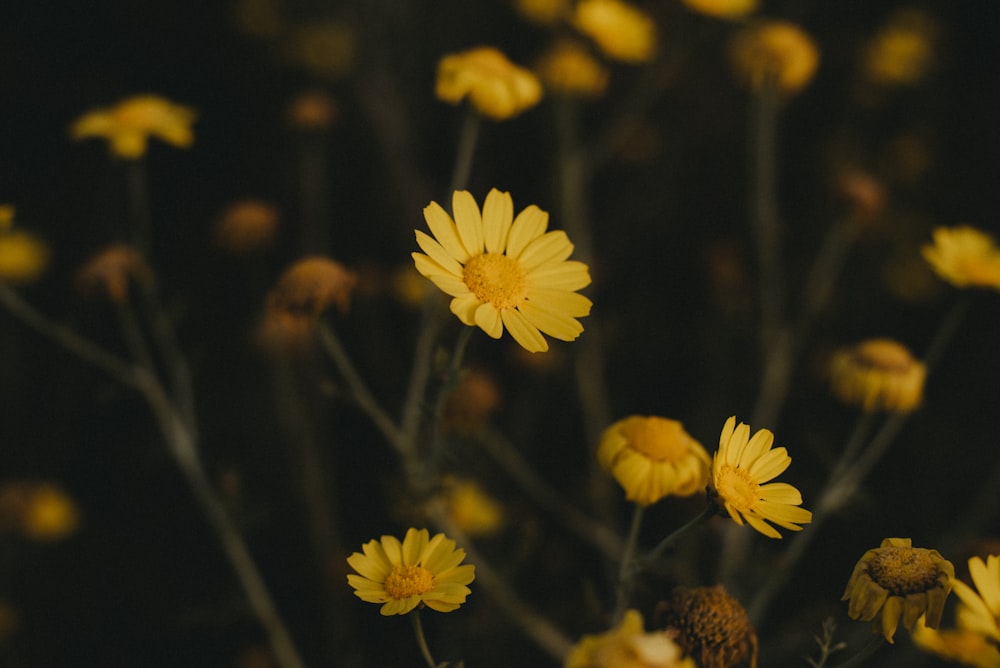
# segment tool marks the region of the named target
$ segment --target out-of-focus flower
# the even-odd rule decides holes
[[[422,306],[431,286],[423,275],[418,272],[412,263],[398,268],[392,274],[390,280],[392,294],[404,305],[413,308],[418,308]]]
[[[8,232],[13,226],[16,210],[14,206],[10,204],[0,205],[0,232]]]
[[[193,144],[194,136],[191,128],[197,116],[192,108],[175,104],[162,97],[152,94],[129,97],[112,107],[95,109],[78,118],[71,126],[71,136],[77,140],[95,137],[107,139],[112,154],[125,159],[136,159],[145,155],[149,137],[155,137],[178,148],[188,148]]]
[[[74,533],[78,528],[80,521],[80,514],[76,504],[66,492],[54,484],[46,482],[20,481],[5,484],[0,489],[0,525],[9,530],[17,531],[30,539],[40,541],[54,541],[62,539]]]
[[[772,448],[774,437],[770,430],[762,429],[750,437],[750,427],[742,422],[737,426],[735,417],[730,417],[726,422],[720,436],[719,449],[714,453],[709,494],[714,503],[740,525],[745,522],[760,533],[772,538],[781,538],[781,534],[767,522],[772,522],[786,529],[796,531],[803,529],[799,525],[811,522],[813,513],[801,507],[802,499],[798,489],[787,483],[767,483],[786,470],[792,460],[784,447]]]
[[[280,222],[279,212],[275,206],[269,203],[254,199],[245,199],[233,203],[226,208],[216,220],[214,228],[214,240],[217,245],[235,254],[245,254],[272,246],[275,240]]]
[[[498,49],[491,47],[479,47],[463,52],[444,56],[438,64],[435,90],[438,100],[454,105],[467,98],[472,106],[480,113],[495,120],[509,119],[536,105],[541,99],[543,91],[541,84],[534,73],[513,63]]]
[[[735,72],[740,81],[756,92],[768,85],[774,85],[778,90],[788,94],[797,93],[811,81],[819,64],[820,53],[813,39],[801,27],[785,21],[769,20],[753,23],[739,32],[732,42],[730,53]]]
[[[697,660],[700,668],[733,668],[746,665],[756,668],[758,649],[758,638],[742,605],[726,591],[722,584],[709,587],[675,588],[669,600],[660,602],[656,608],[657,625],[675,635],[675,640],[687,654]]]
[[[1000,668],[1000,650],[983,633],[960,627],[952,629],[929,629],[921,616],[912,632],[911,636],[915,645],[924,652],[933,654],[946,660],[977,668]]]
[[[892,13],[887,22],[865,46],[863,53],[863,68],[866,78],[872,82],[887,85],[913,85],[923,80],[934,63],[937,26],[932,16],[918,9],[906,8]]]
[[[30,283],[40,277],[48,265],[50,256],[48,247],[45,243],[29,232],[10,228],[11,223],[9,219],[5,224],[0,225],[0,281],[16,284]],[[13,209],[11,206],[8,210],[12,220]]]
[[[81,267],[76,276],[76,288],[86,296],[101,294],[115,304],[124,305],[128,300],[130,283],[136,280],[148,280],[152,275],[151,270],[140,253],[132,247],[123,243],[114,243],[95,254]]]
[[[888,197],[884,184],[870,173],[859,169],[846,169],[838,175],[835,184],[836,191],[845,202],[850,220],[853,225],[860,227],[868,227],[873,225],[881,216],[885,210]]]
[[[237,0],[233,8],[233,19],[238,29],[249,36],[262,39],[273,39],[279,37],[285,27],[281,0]]]
[[[961,580],[953,580],[954,591],[962,603],[958,611],[959,625],[963,628],[983,634],[996,642],[1000,642],[1000,555],[989,555],[985,561],[979,557],[969,558],[968,566],[975,590]]]
[[[1000,251],[993,238],[979,230],[969,226],[961,226],[952,228],[938,227],[933,232],[933,243],[922,247],[922,254],[937,274],[946,281],[959,288],[974,287],[987,287],[1000,291]]]
[[[286,119],[291,127],[306,132],[313,132],[326,130],[332,127],[338,116],[339,112],[337,103],[331,95],[321,90],[309,90],[301,93],[292,98],[286,109]]]
[[[914,357],[904,345],[889,339],[869,339],[849,348],[844,348],[835,352],[830,363],[831,387],[838,398],[845,403],[859,405],[867,412],[876,411],[907,412],[912,411],[920,405],[927,373],[926,366]]]
[[[380,611],[383,616],[406,614],[422,604],[438,612],[450,612],[459,608],[471,592],[467,585],[474,581],[474,565],[461,565],[465,557],[465,550],[455,548],[455,542],[440,532],[431,538],[427,529],[409,528],[402,542],[393,536],[384,536],[379,540],[372,540],[362,546],[363,553],[354,552],[346,561],[358,574],[348,574],[347,579],[356,596],[366,602],[383,604]]]
[[[266,307],[304,317],[314,319],[331,307],[343,313],[349,308],[350,299],[357,280],[354,273],[336,261],[322,257],[309,257],[296,262],[285,271],[269,294]]]
[[[683,4],[693,11],[710,16],[730,20],[744,18],[758,9],[759,0],[683,0]]]
[[[435,506],[439,506],[446,516],[460,529],[470,537],[495,535],[503,527],[505,520],[503,506],[493,497],[486,493],[476,481],[452,476],[448,476],[443,479],[440,491],[431,502]]]
[[[599,97],[606,89],[609,77],[608,69],[595,59],[587,48],[575,40],[567,39],[559,39],[537,61],[535,68],[548,90],[555,93],[588,97]]]
[[[618,626],[602,634],[584,636],[571,650],[564,663],[564,668],[696,668],[694,661],[684,656],[681,648],[673,639],[669,633],[661,631],[644,632],[642,615],[637,610],[628,610]]]
[[[516,12],[527,20],[537,24],[550,26],[556,24],[561,20],[569,15],[571,11],[571,5],[570,0],[513,0],[513,6]]]
[[[466,191],[455,191],[453,198],[454,221],[436,201],[424,208],[424,217],[434,237],[417,230],[415,239],[424,253],[411,253],[417,270],[452,297],[451,310],[465,325],[478,326],[492,338],[500,338],[505,327],[520,345],[530,352],[546,351],[549,346],[542,333],[564,341],[575,340],[584,329],[577,318],[589,315],[591,301],[576,292],[590,284],[589,269],[585,263],[567,260],[574,247],[563,231],[547,231],[549,215],[534,205],[527,206],[514,220],[511,194],[492,189],[485,200],[482,212],[472,195]]]
[[[329,81],[339,80],[353,68],[357,49],[357,39],[353,30],[343,22],[332,19],[305,23],[288,32],[287,40],[284,45],[285,58],[293,64],[303,68],[314,75]]]
[[[498,408],[501,398],[500,391],[494,379],[488,374],[481,371],[471,370],[463,374],[458,385],[449,396],[444,406],[443,423],[445,427],[465,433],[472,433],[481,427]]]
[[[934,629],[939,625],[946,599],[952,588],[955,567],[935,550],[912,547],[911,539],[885,538],[879,547],[866,551],[855,567],[841,600],[849,601],[849,617],[873,622],[873,633],[882,634],[891,644],[901,618],[905,629],[912,632],[919,618],[926,615],[925,624]]]
[[[657,44],[657,32],[655,22],[647,13],[620,0],[582,0],[576,4],[571,23],[583,34],[589,37],[605,55],[613,59],[632,64],[648,63],[654,57]]]
[[[625,490],[627,499],[644,506],[653,504],[667,496],[690,496],[704,489],[709,477],[710,458],[703,446],[686,432],[679,421],[657,416],[630,416],[613,424],[604,431],[597,450],[597,457],[601,467],[610,472]]]

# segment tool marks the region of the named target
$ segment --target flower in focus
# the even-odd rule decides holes
[[[757,10],[759,0],[683,0],[683,4],[692,10],[706,15],[729,20],[742,18]]]
[[[571,650],[564,663],[564,668],[697,668],[691,658],[684,657],[682,649],[676,644],[669,633],[661,631],[644,632],[642,615],[637,610],[627,610],[619,626],[602,634],[584,636]]]
[[[737,427],[735,417],[730,417],[726,422],[720,436],[720,445],[713,458],[709,495],[715,504],[741,526],[745,522],[760,533],[772,538],[782,538],[780,534],[768,521],[789,530],[797,531],[803,528],[797,525],[812,522],[812,512],[800,507],[802,500],[799,490],[790,484],[777,482],[765,484],[787,469],[791,461],[784,447],[772,448],[774,438],[771,430],[761,429],[750,437],[750,427],[742,422]]]
[[[782,92],[790,94],[798,92],[810,82],[819,64],[819,51],[811,37],[798,26],[788,22],[771,20],[758,22],[746,27],[736,35],[729,51],[738,78],[753,91],[761,91],[766,85],[773,85]]]
[[[927,371],[926,366],[914,357],[907,348],[895,341],[887,339],[870,339],[851,347],[838,350],[832,357],[830,365],[831,385],[834,393],[845,403],[860,405],[865,412],[880,411],[909,412],[920,406]]]
[[[536,105],[542,97],[542,85],[531,71],[514,64],[498,49],[491,47],[479,47],[463,52],[444,56],[438,64],[435,91],[438,99],[454,106],[466,98],[478,112],[495,120],[509,119]]]
[[[953,629],[928,629],[922,616],[918,621],[911,635],[914,644],[924,652],[934,654],[946,660],[977,668],[1000,668],[1000,650],[982,633],[959,626]]]
[[[527,20],[540,25],[553,25],[569,14],[571,9],[569,0],[514,0],[513,4],[515,11]]]
[[[1000,290],[1000,250],[992,237],[970,226],[961,226],[952,228],[938,227],[933,232],[933,243],[922,247],[922,255],[941,278],[959,288],[972,287],[987,287]]]
[[[358,573],[347,575],[348,582],[355,590],[355,595],[366,602],[383,604],[380,610],[381,615],[406,614],[422,604],[439,612],[449,612],[457,609],[471,592],[467,585],[474,580],[474,565],[461,565],[465,557],[465,550],[455,548],[455,541],[439,533],[430,538],[428,530],[409,528],[402,542],[393,536],[384,536],[379,540],[372,540],[362,546],[363,553],[354,552],[346,561]]]
[[[127,159],[136,159],[145,155],[149,137],[156,137],[178,148],[188,148],[193,144],[194,138],[191,127],[196,117],[194,110],[188,107],[175,104],[164,98],[154,95],[139,95],[123,100],[113,107],[93,110],[78,118],[71,126],[71,136],[77,140],[94,137],[108,139],[111,154]]]
[[[657,34],[656,26],[652,18],[643,11],[620,0],[582,0],[576,4],[571,23],[583,34],[592,39],[603,53],[613,59],[632,64],[638,64],[650,61],[655,54]]]
[[[912,547],[912,539],[886,538],[878,548],[868,550],[855,566],[842,599],[849,602],[848,614],[853,619],[873,622],[873,633],[882,634],[891,644],[901,618],[906,629],[912,632],[919,618],[926,615],[925,624],[934,629],[939,625],[946,599],[952,587],[955,567],[935,550]]]
[[[917,83],[923,79],[933,64],[937,28],[932,17],[919,9],[908,8],[897,11],[890,16],[889,20],[867,44],[863,54],[863,66],[866,77],[872,82],[890,85],[908,85]]]
[[[62,539],[75,532],[80,522],[80,514],[75,501],[64,491],[52,483],[27,481],[7,483],[0,490],[0,522],[5,528],[19,532],[29,539],[48,542]]]
[[[607,86],[609,75],[608,70],[592,56],[588,49],[574,40],[562,39],[554,43],[540,58],[535,68],[547,88],[556,93],[589,97],[597,97],[603,94]]]
[[[246,254],[272,245],[276,237],[280,219],[278,211],[274,205],[256,199],[245,199],[233,203],[225,209],[215,222],[214,231],[214,240],[217,245],[235,254]]]
[[[971,557],[968,562],[969,571],[976,590],[960,580],[953,580],[954,591],[962,603],[958,611],[959,625],[963,628],[983,634],[996,642],[1000,642],[1000,556],[990,554],[985,562],[979,557]]]
[[[549,346],[542,333],[564,341],[575,340],[584,329],[576,318],[588,315],[592,304],[589,299],[575,292],[590,284],[589,268],[583,262],[567,260],[574,247],[563,231],[547,231],[548,214],[532,204],[514,218],[512,197],[493,188],[486,198],[481,212],[474,198],[468,191],[455,191],[453,198],[454,220],[434,201],[424,209],[424,217],[434,237],[417,230],[415,239],[424,253],[411,253],[417,270],[452,297],[451,310],[465,325],[478,326],[492,338],[500,338],[505,328],[522,347],[531,352],[546,351]]]
[[[122,305],[128,301],[130,283],[135,280],[147,280],[152,276],[152,272],[142,256],[135,248],[123,243],[114,243],[91,257],[76,274],[76,285],[78,290],[86,296],[102,294],[115,304]]]
[[[0,228],[0,281],[18,284],[29,283],[39,278],[48,265],[50,254],[46,244],[29,232],[20,230]]]
[[[435,505],[439,505],[447,517],[469,537],[495,535],[504,525],[504,509],[496,499],[485,492],[475,480],[448,476],[443,479],[440,492],[431,503]]]
[[[710,458],[703,446],[686,432],[679,421],[661,417],[632,416],[614,423],[603,432],[597,451],[597,457],[601,467],[610,472],[626,491],[626,498],[644,506],[650,505],[669,495],[689,496],[704,489],[709,476]]]
[[[686,654],[696,659],[700,668],[735,668],[749,662],[750,668],[756,668],[758,649],[758,638],[742,605],[726,591],[722,584],[709,587],[675,587],[669,600],[660,602],[656,607],[657,625],[674,634],[676,642],[681,646]]]

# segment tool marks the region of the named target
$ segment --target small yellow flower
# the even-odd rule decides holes
[[[760,0],[682,0],[684,4],[691,10],[713,17],[731,20],[743,18],[757,10]]]
[[[196,116],[192,108],[175,104],[164,98],[154,95],[140,95],[123,100],[113,107],[93,110],[78,118],[71,127],[71,136],[77,140],[94,137],[105,138],[113,155],[127,159],[136,159],[146,154],[148,138],[154,136],[178,148],[188,148],[193,144],[194,138],[191,128]]]
[[[584,329],[576,318],[588,316],[592,303],[576,291],[590,284],[589,268],[584,263],[567,260],[574,248],[564,231],[547,231],[548,214],[532,204],[514,218],[511,194],[492,189],[485,199],[482,211],[468,191],[456,191],[453,196],[454,221],[436,201],[424,208],[424,217],[434,237],[416,230],[417,243],[425,253],[411,253],[418,271],[453,298],[450,309],[465,325],[478,326],[492,338],[500,338],[505,328],[520,345],[530,352],[548,351],[548,344],[542,333],[564,341],[574,341]]]
[[[51,484],[40,484],[34,488],[22,520],[22,529],[28,538],[41,541],[50,541],[62,539],[75,532],[79,524],[79,512],[73,499],[62,490]]]
[[[491,47],[480,47],[443,57],[438,64],[436,82],[436,95],[439,100],[455,105],[467,98],[474,108],[480,113],[495,120],[509,119],[536,105],[540,101],[543,92],[541,83],[531,71],[514,64],[498,49]]]
[[[939,625],[946,599],[952,587],[955,567],[935,550],[912,547],[912,539],[886,538],[878,548],[868,550],[856,564],[841,600],[849,601],[849,617],[873,622],[873,633],[882,634],[891,644],[901,618],[906,629],[912,632],[920,618],[926,615],[925,624],[934,629]]]
[[[273,245],[277,234],[280,218],[277,208],[272,204],[254,199],[244,199],[230,204],[217,219],[214,228],[214,240],[217,245],[235,254],[245,254]]]
[[[933,629],[926,627],[923,616],[917,623],[911,635],[915,645],[924,652],[934,654],[946,660],[977,668],[1000,668],[1000,650],[983,633],[960,627],[949,629]]]
[[[790,94],[798,92],[812,80],[819,63],[819,50],[810,36],[798,26],[784,21],[769,20],[755,23],[745,28],[737,34],[731,46],[730,55],[738,78],[753,91],[760,91],[767,85],[775,85],[779,91]]]
[[[889,20],[867,44],[863,54],[863,66],[866,77],[873,82],[889,85],[909,85],[917,83],[925,77],[933,64],[937,28],[932,17],[921,10],[909,8],[892,13]]]
[[[103,249],[89,259],[77,273],[76,280],[77,289],[86,296],[101,294],[117,305],[123,305],[128,301],[130,284],[135,280],[147,280],[152,276],[152,272],[142,256],[137,250],[123,243],[115,243]]]
[[[798,525],[812,522],[812,512],[800,507],[802,500],[799,490],[790,484],[777,482],[765,484],[786,470],[792,460],[784,447],[772,448],[774,438],[771,430],[761,429],[750,437],[750,427],[742,422],[737,427],[735,417],[730,417],[726,422],[720,436],[720,445],[713,459],[710,498],[736,522],[741,525],[745,522],[760,533],[772,538],[781,538],[781,534],[767,522],[772,522],[786,529],[796,531],[803,529]]]
[[[686,432],[679,421],[661,417],[632,416],[614,423],[603,432],[596,455],[601,466],[612,474],[625,490],[627,499],[644,506],[650,505],[669,495],[689,496],[703,490],[708,480],[710,459],[703,446]]]
[[[608,70],[592,56],[589,50],[574,40],[560,39],[541,56],[535,68],[542,80],[551,92],[588,97],[597,97],[603,94],[607,86],[609,75]]]
[[[970,226],[961,226],[952,228],[938,227],[933,232],[933,243],[922,247],[922,255],[941,278],[959,288],[974,287],[987,287],[1000,291],[1000,250],[992,237]]]
[[[758,649],[758,639],[744,607],[720,585],[706,587],[675,587],[670,599],[659,603],[656,608],[656,617],[665,630],[675,634],[675,639],[687,655],[697,658],[700,668],[729,668],[748,665],[752,668],[756,668]]]
[[[620,0],[581,0],[576,6],[571,23],[583,34],[589,37],[605,55],[613,59],[632,64],[648,63],[655,55],[657,36],[656,25],[651,17],[643,11]]]
[[[362,546],[363,553],[354,552],[346,561],[358,574],[347,575],[348,582],[355,590],[355,595],[366,602],[383,604],[380,611],[383,616],[406,614],[422,604],[439,612],[450,612],[459,608],[471,592],[467,585],[474,580],[474,565],[461,565],[465,557],[465,550],[455,548],[455,542],[440,532],[431,538],[427,529],[409,528],[402,542],[393,536],[384,536],[379,540],[372,540]]]
[[[503,506],[494,498],[484,491],[476,481],[448,475],[442,482],[441,491],[431,505],[439,505],[452,522],[469,537],[494,535],[503,527],[505,519]]]
[[[968,562],[969,571],[976,590],[960,580],[953,580],[954,591],[962,603],[958,611],[959,625],[963,628],[980,633],[996,642],[1000,642],[1000,555],[989,555],[985,562],[979,557],[971,557]]]
[[[39,278],[47,267],[49,260],[49,250],[46,244],[29,232],[8,229],[0,231],[0,281],[18,284],[29,283]]]
[[[584,636],[571,650],[564,663],[564,668],[696,668],[694,660],[683,656],[683,652],[669,633],[661,631],[644,632],[642,615],[637,610],[627,610],[619,626],[602,634]]]
[[[833,355],[830,365],[831,385],[834,393],[845,403],[860,405],[865,412],[878,411],[910,412],[920,405],[927,372],[925,365],[913,357],[909,350],[898,342],[887,339],[870,339],[852,347],[839,350]]]
[[[513,5],[516,12],[528,21],[542,25],[554,25],[569,14],[571,10],[571,4],[569,0],[514,0]]]

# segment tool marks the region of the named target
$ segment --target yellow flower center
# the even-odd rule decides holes
[[[899,546],[891,546],[878,549],[870,564],[869,571],[872,580],[893,595],[904,596],[910,594],[929,591],[936,585],[940,573],[937,562],[928,549]]]
[[[676,462],[682,460],[688,453],[690,439],[683,430],[679,422],[662,419],[651,418],[634,423],[624,430],[624,434],[633,449],[654,460]]]
[[[486,253],[470,259],[465,265],[463,271],[463,281],[480,302],[492,304],[498,311],[517,307],[526,300],[527,278],[525,269],[518,261],[500,253]]]
[[[759,499],[759,485],[751,479],[747,471],[727,464],[722,466],[715,481],[716,489],[720,497],[733,506],[742,511],[751,509]]]
[[[395,565],[387,576],[384,583],[386,594],[393,599],[403,599],[411,596],[423,594],[431,590],[434,584],[434,577],[432,573],[421,566]]]

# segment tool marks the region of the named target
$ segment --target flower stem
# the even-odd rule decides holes
[[[661,557],[666,550],[672,547],[685,535],[689,532],[705,523],[716,514],[716,509],[714,505],[710,503],[701,513],[687,523],[670,534],[639,560],[637,565],[640,570],[644,568],[654,561]]]
[[[864,665],[865,662],[874,655],[877,650],[882,647],[885,641],[884,636],[880,635],[876,635],[864,648],[855,655],[846,661],[832,668],[854,668]]]
[[[642,504],[636,504],[634,510],[629,531],[622,554],[619,568],[616,597],[616,603],[613,615],[613,624],[617,624],[623,616],[629,601],[634,579],[639,571],[634,567],[633,562],[637,546],[639,533],[645,508]]]
[[[470,107],[467,112],[460,132],[455,162],[451,180],[447,194],[449,200],[454,191],[463,189],[468,181],[479,133],[481,122],[480,116]]]
[[[438,664],[434,660],[428,646],[424,632],[422,622],[418,608],[414,608],[409,615],[412,623],[416,640],[422,656],[428,668],[436,668]]]

